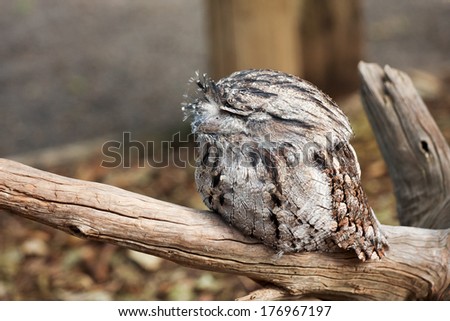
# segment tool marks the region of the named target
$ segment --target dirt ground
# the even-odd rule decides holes
[[[135,5],[123,10],[124,2],[119,0],[74,1],[68,6],[58,5],[56,0],[37,2],[30,0],[11,2],[0,0],[3,11],[0,15],[0,38],[5,45],[0,47],[1,66],[0,71],[0,127],[10,136],[0,143],[0,156],[38,150],[20,156],[22,161],[58,174],[112,185],[160,199],[195,208],[204,208],[193,181],[193,168],[155,168],[151,166],[109,169],[99,166],[104,158],[97,144],[82,143],[82,149],[55,147],[62,143],[94,138],[112,132],[121,132],[136,126],[142,129],[149,125],[142,115],[150,103],[166,112],[155,118],[155,123],[163,123],[163,118],[175,118],[173,113],[184,91],[185,80],[205,62],[204,44],[200,38],[184,39],[188,35],[201,34],[202,23],[185,24],[192,19],[200,19],[202,12],[197,9],[200,1],[157,1],[136,1]],[[0,211],[0,300],[233,300],[259,287],[256,283],[244,277],[186,268],[171,262],[111,245],[82,240],[42,225]],[[367,20],[366,37],[366,60],[386,63],[409,72],[446,138],[450,142],[450,45],[448,39],[450,4],[445,0],[368,1],[362,3]],[[348,115],[355,132],[354,145],[361,163],[364,186],[371,204],[382,223],[396,225],[395,202],[389,176],[360,103],[358,92],[339,102]],[[30,30],[43,27],[43,16],[28,16],[43,5],[52,7],[47,16],[55,29],[71,21],[79,27],[72,32],[78,37],[86,37],[85,50],[92,52],[99,46],[106,46],[108,59],[94,54],[93,64],[87,64],[70,45],[70,32],[64,29],[54,41],[44,34],[34,38],[29,35]],[[117,28],[115,34],[97,33],[95,38],[89,38],[89,26],[96,24],[106,30],[112,21],[120,21],[129,17],[136,18],[127,28]],[[88,14],[79,22],[73,20],[72,13],[93,11],[93,4],[105,6],[105,15],[98,21]],[[69,55],[69,63],[62,57],[59,65],[50,64],[47,49],[51,41],[67,44],[52,56],[58,58]],[[185,30],[184,34],[173,35],[180,41],[175,45],[162,34],[168,30],[162,27],[165,21],[176,30]],[[168,56],[168,64],[179,65],[180,56],[174,53],[182,53],[186,60],[182,69],[166,69],[160,62],[161,57]],[[117,52],[116,48],[141,47],[141,55],[126,60],[128,52]],[[111,72],[98,78],[91,78],[97,62]],[[149,44],[137,27],[144,25],[156,40]],[[58,157],[49,161],[42,155],[50,153],[39,148],[51,146]],[[38,59],[32,65],[23,63],[19,58],[34,54]],[[74,109],[61,110],[56,107],[60,101],[70,101]],[[63,137],[67,132],[76,133],[82,126],[89,126],[89,130],[77,136]],[[11,16],[24,24],[19,28],[11,28]],[[45,87],[52,77],[65,80]],[[154,67],[140,68],[147,60],[154,62]],[[144,86],[149,75],[153,77],[151,88]],[[88,120],[79,116],[85,112],[93,112]],[[90,109],[96,104],[113,108]],[[13,91],[23,88],[24,95],[18,96]],[[30,133],[36,137],[35,141],[29,141]],[[48,110],[44,108],[49,102],[54,102]],[[55,92],[59,94],[50,99],[48,95]],[[159,28],[149,25],[156,20]],[[30,101],[40,103],[31,108]],[[181,121],[175,120],[175,126],[180,126]],[[91,79],[97,84],[90,88]],[[138,78],[129,78],[136,73]],[[29,126],[40,126],[34,130]]]

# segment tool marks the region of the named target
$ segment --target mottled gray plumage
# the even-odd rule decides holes
[[[387,242],[380,229],[380,225],[369,205],[360,184],[360,171],[356,155],[349,142],[352,132],[349,122],[344,114],[332,100],[313,85],[297,77],[272,70],[244,70],[233,74],[216,83],[204,75],[192,80],[198,85],[198,94],[183,107],[187,117],[193,115],[192,128],[199,144],[196,173],[196,183],[206,205],[243,233],[258,239],[282,253],[305,251],[332,251],[338,248],[354,250],[361,260],[383,257]]]

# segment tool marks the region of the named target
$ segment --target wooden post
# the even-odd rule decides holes
[[[359,0],[336,1],[318,0],[248,0],[244,1],[234,0],[208,0],[207,4],[210,24],[211,70],[213,77],[217,79],[228,75],[237,70],[252,68],[270,68],[295,74],[311,81],[330,94],[358,88],[357,64],[361,56],[360,13]]]

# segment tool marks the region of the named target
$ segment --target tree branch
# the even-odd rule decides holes
[[[360,263],[352,252],[325,253],[300,253],[279,257],[270,249],[249,238],[245,237],[227,225],[215,213],[195,210],[157,200],[107,185],[67,178],[39,170],[8,160],[0,160],[0,208],[24,217],[37,221],[80,237],[112,243],[165,258],[186,266],[247,276],[273,286],[262,295],[255,294],[252,298],[284,298],[300,296],[313,296],[325,299],[364,299],[387,300],[422,299],[449,299],[449,249],[450,243],[449,230],[431,230],[408,227],[383,227],[390,243],[389,255],[380,261]]]
[[[362,80],[362,96],[365,109],[384,158],[388,166],[389,172],[394,184],[399,219],[402,225],[415,226],[430,228],[450,228],[450,150],[443,136],[427,108],[414,87],[411,80],[405,73],[387,66],[382,68],[376,64],[371,64],[360,62],[359,69]]]

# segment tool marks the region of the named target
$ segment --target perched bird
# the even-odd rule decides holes
[[[232,74],[216,83],[204,74],[192,79],[197,87],[196,93],[183,107],[186,117],[192,116],[192,129],[198,143],[198,150],[195,179],[204,202],[210,209],[219,213],[223,219],[246,235],[251,236],[281,253],[308,251],[335,251],[339,248],[354,251],[360,260],[382,258],[388,245],[387,241],[361,187],[359,166],[356,154],[349,142],[352,132],[348,119],[331,99],[312,84],[295,76],[272,70],[243,70]]]

